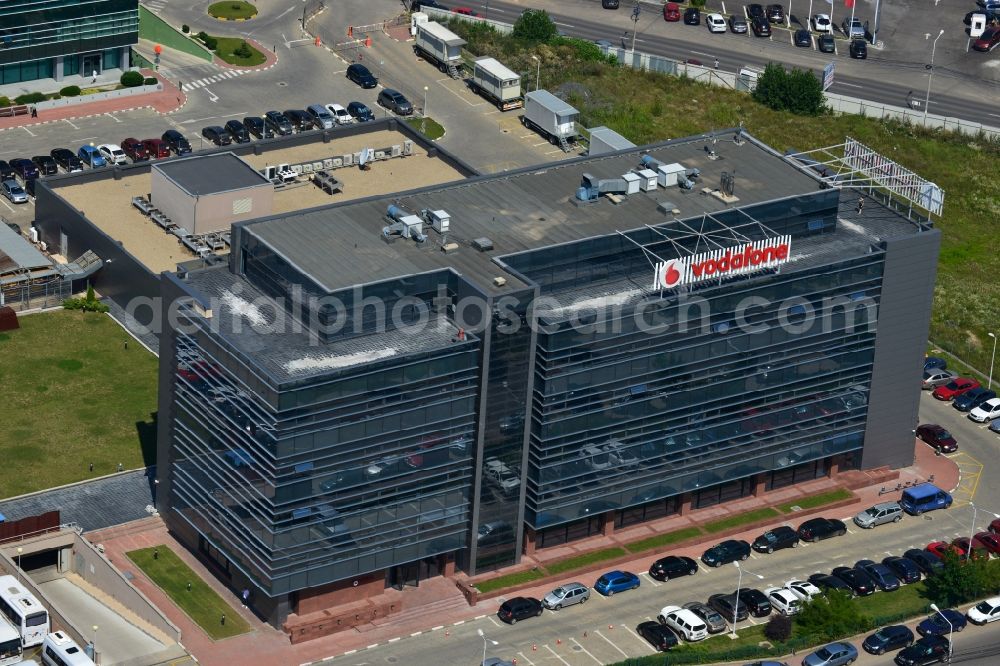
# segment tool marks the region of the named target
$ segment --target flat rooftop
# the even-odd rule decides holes
[[[331,292],[353,285],[450,267],[495,293],[519,286],[519,281],[492,260],[505,255],[666,222],[670,220],[657,206],[670,201],[681,219],[817,191],[822,184],[762,144],[749,140],[734,145],[732,130],[720,135],[714,148],[720,159],[711,160],[706,148],[713,148],[712,137],[698,136],[616,154],[555,163],[540,168],[499,175],[482,176],[457,183],[289,215],[277,215],[243,223],[245,229]],[[666,164],[675,163],[702,171],[693,190],[673,187],[630,195],[617,205],[603,197],[595,203],[577,205],[573,202],[584,172],[599,178],[616,178],[640,166],[641,155],[648,154]],[[451,215],[448,241],[458,243],[461,248],[447,255],[440,250],[441,236],[424,224],[428,240],[423,243],[397,237],[389,243],[382,239],[382,228],[390,223],[385,213],[390,203],[412,212],[443,209]],[[700,192],[702,187],[719,188],[723,171],[736,172],[735,195],[740,199],[732,205]],[[486,236],[494,243],[494,251],[480,252],[471,246],[471,240]],[[504,276],[508,284],[502,289],[492,287],[493,277]]]
[[[54,191],[110,237],[121,242],[126,250],[154,273],[175,270],[178,264],[196,259],[195,255],[131,205],[132,197],[148,195],[151,187],[151,177],[148,169],[127,169],[119,181],[109,177],[98,181],[62,185],[58,180],[50,182]],[[373,162],[369,171],[362,171],[355,167],[335,168],[333,175],[344,183],[343,192],[330,196],[306,179],[274,192],[274,213],[281,214],[403,190],[420,188],[463,179],[464,175],[444,160],[428,157],[427,152],[414,141],[412,156]],[[366,134],[338,137],[325,144],[318,133],[315,141],[307,144],[267,150],[260,155],[245,154],[240,158],[255,169],[283,163],[291,164],[321,160],[359,151],[363,148],[401,144],[410,137],[397,131],[382,130]],[[158,164],[184,164],[187,158]],[[203,160],[212,156],[198,156]]]
[[[190,195],[197,196],[219,193],[259,186],[270,183],[261,173],[235,154],[229,152],[207,155],[192,155],[188,157],[158,163],[153,161],[151,168],[159,171]]]

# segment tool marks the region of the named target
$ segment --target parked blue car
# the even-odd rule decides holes
[[[639,587],[640,583],[639,577],[631,573],[616,570],[606,573],[600,577],[594,585],[594,589],[605,596],[611,596],[618,592],[633,590]]]
[[[967,620],[965,615],[958,611],[951,609],[944,609],[939,612],[934,612],[930,615],[917,626],[917,632],[922,636],[947,636],[951,631],[958,632],[962,631],[967,625]]]
[[[947,363],[945,359],[938,357],[931,357],[927,356],[929,357],[925,357],[924,370],[937,369],[947,369]]]
[[[968,412],[990,399],[998,397],[996,392],[989,390],[984,387],[978,387],[960,395],[954,399],[952,404],[953,408],[961,412]]]
[[[77,154],[81,161],[93,168],[102,167],[106,166],[107,164],[105,160],[99,153],[97,147],[89,145],[85,145],[80,147]]]

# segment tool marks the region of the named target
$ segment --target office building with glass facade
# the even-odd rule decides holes
[[[821,476],[835,469],[911,465],[920,368],[929,320],[939,235],[928,220],[869,201],[862,216],[854,213],[858,192],[834,187],[753,139],[730,131],[626,151],[234,224],[230,265],[164,276],[158,459],[161,513],[175,534],[213,563],[234,589],[252,588],[254,607],[278,627],[288,618],[459,569],[473,575],[517,563],[523,554],[662,516]]]
[[[0,3],[0,85],[35,82],[46,79],[61,81],[67,76],[77,75],[87,77],[112,69],[128,70],[130,47],[138,43],[138,0],[6,0]]]

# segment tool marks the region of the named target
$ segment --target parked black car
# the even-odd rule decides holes
[[[906,551],[903,556],[916,564],[925,575],[931,575],[937,573],[943,568],[943,564],[937,556],[925,550],[915,548]]]
[[[687,25],[700,25],[701,21],[701,17],[699,9],[692,7],[685,9],[683,16],[683,22]]]
[[[288,135],[294,131],[291,123],[285,115],[278,111],[269,111],[265,113],[264,119],[266,124],[269,125],[274,134],[279,136]]]
[[[356,63],[349,66],[346,71],[347,78],[365,89],[375,88],[379,82],[363,64]]]
[[[83,164],[73,151],[63,148],[57,148],[50,151],[50,156],[55,160],[58,165],[68,172],[83,171]],[[3,177],[2,168],[0,168],[0,177]]]
[[[167,131],[162,135],[161,140],[166,143],[174,154],[179,155],[188,154],[192,152],[191,146],[187,139],[178,131],[172,129]]]
[[[715,594],[708,598],[708,605],[719,613],[728,622],[733,622],[734,614],[737,622],[748,619],[749,613],[745,604],[739,602],[738,597],[734,594]]]
[[[841,521],[837,519],[829,519],[820,517],[805,521],[798,529],[798,533],[801,540],[811,542],[815,542],[836,536],[843,536],[847,530],[846,525]]]
[[[515,624],[517,621],[532,617],[540,616],[543,612],[543,607],[540,600],[530,597],[515,597],[506,601],[499,607],[497,615],[503,621],[509,624]]]
[[[977,387],[966,392],[956,397],[952,402],[953,408],[961,412],[968,412],[990,399],[998,397],[996,393],[984,387]]]
[[[766,15],[764,7],[760,4],[754,3],[746,6],[746,11],[747,15],[750,19],[757,18],[762,18],[766,19]]]
[[[876,587],[875,583],[867,573],[862,569],[841,566],[833,569],[832,575],[844,581],[852,590],[856,596],[867,596],[873,594]]]
[[[379,94],[377,98],[377,103],[382,106],[400,115],[413,115],[413,106],[407,98],[399,92],[390,88],[385,88]]]
[[[889,625],[866,637],[862,644],[862,648],[870,654],[881,655],[888,651],[895,650],[911,645],[914,641],[915,637],[912,631],[904,625]]]
[[[228,132],[223,127],[217,126],[209,126],[202,129],[202,135],[206,140],[211,142],[217,146],[226,146],[231,144],[231,138]]]
[[[313,117],[306,110],[292,109],[284,111],[285,116],[290,122],[296,132],[301,132],[315,128]]]
[[[233,142],[238,143],[246,143],[251,141],[250,136],[248,131],[244,124],[238,120],[232,119],[225,124],[225,129],[231,137]]]
[[[891,556],[883,559],[881,563],[891,570],[903,583],[909,584],[921,581],[921,569],[914,561],[904,557]]]
[[[794,42],[795,46],[799,47],[812,48],[812,37],[810,31],[806,29],[797,29],[794,34]]]
[[[799,537],[797,533],[793,528],[786,526],[781,526],[771,530],[767,531],[756,538],[752,544],[752,548],[759,552],[773,553],[776,550],[793,547],[797,547],[799,542]]]
[[[751,549],[749,544],[745,541],[741,540],[726,540],[710,548],[704,552],[701,558],[702,562],[709,566],[716,567],[738,560],[745,560],[749,557]]]
[[[10,160],[10,167],[15,171],[13,172],[25,182],[39,177],[39,170],[31,159],[24,158]]]
[[[688,575],[694,575],[698,571],[697,563],[691,558],[680,556],[667,556],[656,561],[650,566],[649,575],[653,578],[660,581],[666,580]]]
[[[759,590],[752,588],[740,588],[736,593],[739,599],[740,603],[745,605],[753,617],[764,617],[768,615],[772,612],[772,607],[766,596]]]
[[[785,15],[784,10],[781,4],[769,4],[766,8],[766,15],[770,22],[775,23],[785,23]]]
[[[254,137],[260,139],[273,138],[274,132],[272,128],[263,118],[255,116],[248,116],[243,119],[243,124],[248,133]]]
[[[817,50],[823,53],[835,53],[836,49],[836,44],[835,39],[832,34],[826,33],[817,37]]]
[[[375,119],[374,115],[370,108],[362,102],[353,101],[348,104],[347,109],[348,113],[359,122],[371,121]]]
[[[770,25],[766,18],[756,17],[751,18],[751,27],[754,33],[758,37],[770,37],[772,33],[771,30]]]
[[[58,165],[54,159],[49,155],[38,155],[31,158],[32,161],[35,165],[41,175],[53,175],[58,173]]]
[[[949,640],[941,636],[929,636],[921,638],[911,645],[905,648],[896,655],[894,662],[899,666],[923,666],[946,661],[949,653]]]
[[[809,576],[808,581],[818,587],[825,592],[833,590],[841,590],[848,593],[850,596],[854,596],[854,592],[850,585],[841,579],[831,575],[818,573]]]
[[[893,591],[899,589],[901,582],[898,576],[887,566],[883,564],[873,563],[860,568],[870,576],[878,588],[883,591]]]
[[[852,39],[850,43],[849,52],[851,58],[858,59],[867,59],[867,42],[863,39]]]
[[[673,633],[670,628],[656,621],[647,621],[639,624],[636,628],[637,633],[646,640],[658,651],[666,651],[679,643],[677,635]]]

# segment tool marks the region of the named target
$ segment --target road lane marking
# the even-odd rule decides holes
[[[663,584],[657,581],[651,576],[646,571],[639,575],[646,577],[649,581],[654,587],[658,587]]]
[[[30,136],[35,137],[37,136],[33,133],[26,127],[22,125],[21,128],[22,129],[27,132]]]
[[[104,114],[104,115],[109,117],[115,121],[117,123],[121,123],[122,121],[113,115],[109,112]]]
[[[574,638],[571,638],[571,641],[576,645],[586,654],[592,658],[599,666],[603,666],[603,662],[597,658],[591,653],[581,644]]]
[[[620,652],[623,656],[627,658],[629,657],[628,653],[627,653],[620,648],[614,643],[600,632],[599,630],[595,630],[595,633],[601,637],[613,647]]]
[[[488,619],[496,626],[498,627],[502,626],[490,615],[488,615],[487,618]]]
[[[698,566],[703,572],[708,573],[709,571],[710,570],[706,568],[700,563],[699,562]]]
[[[754,620],[753,616],[748,615],[748,621],[755,626],[759,624]]]
[[[634,637],[643,645],[649,648],[652,648],[647,641],[643,639],[633,630],[627,626],[623,625],[629,633]],[[656,651],[654,648],[654,654]]]
[[[63,119],[64,122],[70,125],[73,129],[78,130],[79,130],[79,127],[77,126],[68,119]]]
[[[545,648],[550,651],[549,652],[566,666],[570,666],[570,664],[553,650],[550,646],[546,645],[545,644]]]
[[[2,199],[0,199],[0,203],[1,201],[12,213],[15,212],[14,208],[13,208],[8,204],[6,200]]]
[[[841,81],[837,81],[836,84],[838,85],[851,87],[858,88],[864,88],[864,86],[862,85],[848,83]]]
[[[535,666],[534,664],[523,652],[519,652],[518,655],[523,659],[531,666]]]

